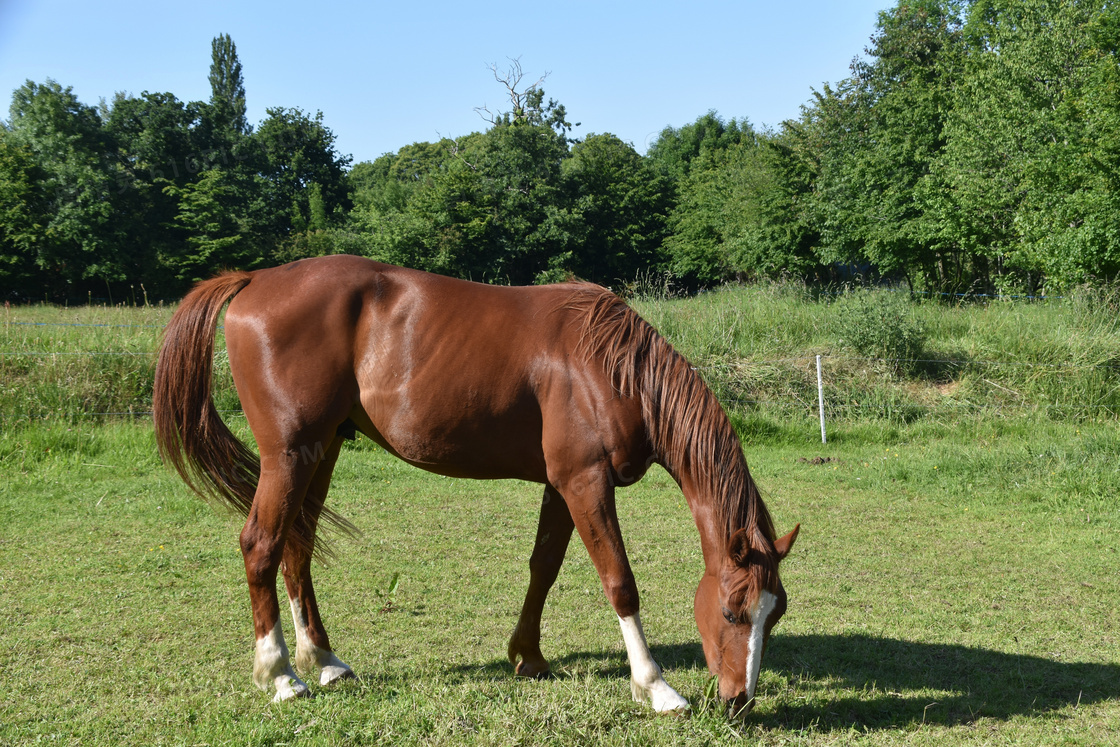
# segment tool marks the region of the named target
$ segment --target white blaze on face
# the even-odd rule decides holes
[[[760,594],[755,606],[750,612],[751,622],[751,633],[748,645],[748,656],[746,666],[746,683],[745,690],[748,702],[754,697],[759,678],[765,636],[766,624],[776,606],[777,598],[774,594],[764,590]]]

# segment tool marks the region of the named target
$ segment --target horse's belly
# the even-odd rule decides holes
[[[480,479],[520,479],[542,482],[546,479],[541,439],[540,408],[525,406],[497,411],[493,408],[470,407],[460,398],[456,402],[426,403],[413,406],[387,406],[383,398],[363,396],[361,410],[352,416],[361,431],[398,458],[431,472],[450,476]]]

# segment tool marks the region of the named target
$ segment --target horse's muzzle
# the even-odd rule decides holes
[[[737,718],[741,719],[746,717],[754,707],[756,701],[754,697],[749,697],[744,693],[730,699],[726,702],[727,714],[729,718]]]

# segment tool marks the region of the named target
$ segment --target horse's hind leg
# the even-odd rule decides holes
[[[540,677],[549,673],[549,664],[540,651],[540,621],[547,595],[556,579],[567,549],[574,525],[570,512],[563,498],[552,487],[545,487],[536,538],[530,561],[530,582],[518,622],[509,642],[508,655],[519,676]]]
[[[314,450],[306,444],[324,443],[313,438],[294,440],[279,446],[260,438],[262,469],[252,507],[240,537],[251,601],[256,639],[253,680],[262,689],[267,690],[271,682],[276,688],[276,701],[310,694],[306,684],[297,677],[291,665],[281,626],[276,584],[278,571],[287,543],[288,535],[300,512],[308,489],[320,461]]]
[[[319,611],[312,582],[310,567],[319,517],[323,507],[333,471],[343,439],[337,436],[323,454],[308,489],[302,508],[293,525],[284,551],[282,569],[295,627],[297,645],[295,659],[297,671],[308,673],[320,668],[320,684],[327,685],[340,679],[354,676],[352,670],[333,653]]]

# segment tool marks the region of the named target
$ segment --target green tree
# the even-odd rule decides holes
[[[689,288],[712,286],[733,277],[734,269],[729,239],[739,228],[733,206],[736,201],[732,180],[727,177],[734,167],[727,164],[730,159],[726,149],[705,152],[691,161],[688,173],[677,185],[678,197],[670,218],[670,233],[663,248],[670,257],[669,269]]]
[[[494,73],[509,97],[513,110],[495,115],[484,109],[480,110],[492,125],[488,131],[434,144],[417,143],[362,167],[351,179],[359,206],[351,220],[365,238],[365,252],[379,259],[450,275],[494,282],[530,283],[549,267],[549,258],[563,254],[572,245],[574,224],[568,205],[561,164],[570,156],[568,133],[572,127],[562,106],[545,96],[539,80],[526,90],[519,88],[524,77],[517,62],[508,74]]]
[[[347,181],[354,207],[362,209],[372,208],[383,211],[404,209],[413,194],[427,179],[449,163],[456,143],[448,138],[435,143],[419,142],[405,146],[395,153],[386,153],[372,162],[357,163],[348,173]]]
[[[7,129],[0,124],[0,296],[17,299],[35,296],[44,279],[36,263],[38,244],[42,239],[45,225],[49,219],[46,209],[46,196],[41,187],[45,180],[45,174],[37,167],[33,155],[26,147],[13,142]]]
[[[351,204],[345,171],[351,159],[335,150],[335,135],[324,123],[321,111],[311,117],[297,108],[269,108],[267,117],[252,135],[252,164],[260,178],[254,188],[263,205],[258,214],[267,222],[259,229],[281,242],[292,233],[306,231],[312,220],[312,185],[317,185],[317,199],[322,201],[320,207],[330,222],[349,209]]]
[[[116,207],[119,239],[127,249],[127,274],[133,283],[140,282],[153,295],[172,297],[184,291],[184,284],[165,259],[188,253],[186,230],[174,221],[179,209],[176,191],[164,189],[169,185],[184,189],[199,177],[199,172],[207,167],[208,156],[220,160],[221,155],[207,152],[195,138],[205,104],[185,104],[169,93],[143,93],[137,97],[118,94],[103,112],[104,130],[115,157],[114,168],[117,178]]]
[[[563,197],[560,175],[561,163],[567,152],[566,140],[547,125],[520,124],[498,125],[485,132],[458,139],[445,166],[431,174],[408,202],[407,218],[397,224],[408,231],[398,235],[410,248],[406,254],[398,250],[389,255],[401,259],[413,255],[406,264],[460,277],[519,284],[531,282],[548,264],[549,257],[563,251],[569,241],[562,221],[552,219]],[[418,235],[414,230],[422,225],[426,227]]]
[[[192,282],[204,279],[219,269],[228,268],[250,269],[257,259],[244,226],[240,224],[230,206],[238,201],[238,188],[230,174],[217,167],[203,171],[198,179],[181,187],[169,183],[163,190],[177,201],[177,210],[172,223],[186,234],[186,250],[163,256],[163,260],[179,281]]]
[[[713,110],[680,128],[666,127],[648,150],[645,160],[651,169],[668,180],[671,205],[667,220],[669,229],[663,248],[667,258],[666,267],[688,287],[707,286],[731,277],[734,272],[732,259],[725,239],[730,227],[725,223],[732,214],[724,209],[730,194],[730,185],[724,182],[729,150],[756,144],[756,134],[747,121],[725,121]]]
[[[214,109],[213,117],[220,129],[224,130],[232,137],[247,135],[250,131],[246,118],[246,97],[242,75],[242,66],[239,60],[234,42],[228,34],[222,34],[212,40],[212,60],[209,75],[211,90],[210,106]]]
[[[743,158],[757,145],[757,135],[747,122],[724,122],[714,111],[681,128],[666,128],[647,154],[647,159],[655,169],[671,180],[674,186],[674,203],[668,220],[670,233],[663,246],[669,257],[668,267],[687,287],[710,286],[732,277],[735,269],[729,238],[741,230],[741,218],[732,205],[742,196],[737,194],[733,176],[744,165]]]
[[[731,148],[743,142],[753,141],[755,134],[749,122],[733,119],[725,122],[716,111],[709,111],[692,123],[677,128],[669,126],[663,129],[659,136],[648,148],[646,158],[663,174],[678,182],[688,176],[692,162],[703,154]]]
[[[34,263],[42,270],[50,285],[47,293],[60,297],[80,295],[85,289],[126,279],[127,256],[119,240],[114,199],[118,191],[115,163],[104,156],[112,151],[105,138],[100,117],[95,108],[81,104],[70,87],[64,88],[53,80],[41,85],[28,81],[14,92],[10,112],[9,136],[13,145],[33,154],[46,207],[41,238],[34,243]]]
[[[778,133],[760,136],[758,146],[750,149],[743,147],[734,181],[739,196],[738,205],[731,206],[742,224],[732,241],[731,258],[737,273],[746,277],[779,277],[784,276],[824,278],[827,274],[819,256],[820,234],[813,221],[812,204],[815,181],[819,172],[818,143],[811,122],[802,121],[786,121]]]
[[[952,89],[958,77],[963,50],[957,4],[940,0],[903,0],[894,8],[882,11],[866,57],[853,62],[853,78],[816,95],[810,116],[824,135],[817,184],[816,218],[822,234],[822,258],[828,261],[873,264],[882,274],[903,274],[912,282],[939,289],[969,284],[969,269],[957,245],[932,224],[929,207],[938,195],[929,174],[946,143],[945,124]]]
[[[547,73],[531,85],[523,86],[525,74],[518,59],[512,59],[509,68],[502,72],[495,63],[489,67],[496,81],[504,88],[510,104],[510,110],[493,115],[486,106],[479,107],[475,110],[495,127],[515,125],[545,126],[555,129],[558,134],[567,135],[574,127],[567,119],[566,107],[550,98],[546,104],[544,100],[545,93],[542,85],[548,76]]]
[[[950,136],[938,172],[953,199],[946,201],[941,217],[945,230],[954,232],[992,263],[999,287],[1008,290],[1032,290],[1041,285],[1056,289],[1094,277],[1114,277],[1120,269],[1120,226],[1117,175],[1120,122],[1117,71],[1117,11],[1102,0],[1075,3],[1058,0],[982,0],[972,5],[965,30],[971,49],[947,127]]]
[[[550,209],[548,219],[568,248],[553,255],[549,261],[550,270],[539,279],[560,279],[569,274],[606,284],[634,279],[638,272],[661,268],[666,262],[660,248],[666,233],[668,213],[671,206],[671,186],[668,179],[660,175],[628,144],[611,134],[589,136],[572,147],[570,154],[561,164],[562,202]]]

